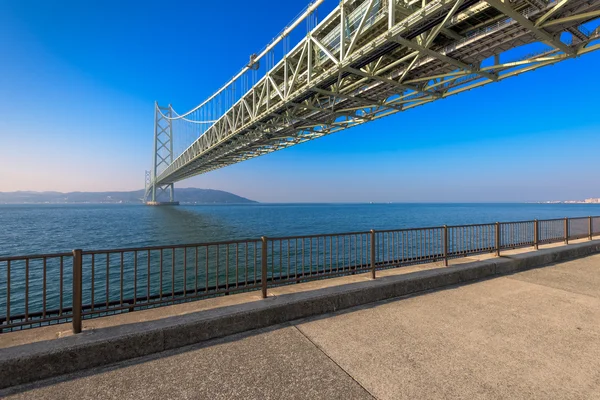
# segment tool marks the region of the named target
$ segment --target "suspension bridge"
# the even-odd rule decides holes
[[[311,4],[262,51],[251,56],[249,64],[210,97],[188,112],[178,113],[170,106],[155,105],[154,156],[152,170],[146,172],[145,201],[149,204],[175,204],[174,183],[184,179],[308,141],[514,76],[585,54],[600,49],[600,0],[342,0],[337,7],[319,22],[316,14],[323,0],[318,0]],[[301,29],[306,29],[298,43],[291,48],[290,38]]]

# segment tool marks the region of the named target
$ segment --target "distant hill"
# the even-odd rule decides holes
[[[29,191],[7,192],[0,192],[0,204],[53,203],[51,204],[68,203],[141,203],[144,194],[144,190],[124,192],[71,192],[67,193],[55,192],[39,192]],[[175,188],[176,200],[181,203],[204,204],[230,204],[255,203],[255,201],[224,191],[209,189],[187,188]]]

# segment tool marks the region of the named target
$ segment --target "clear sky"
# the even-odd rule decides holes
[[[182,112],[201,102],[246,64],[250,54],[261,49],[306,6],[308,0],[271,1],[162,1],[0,0],[0,191],[27,190],[89,191],[132,190],[143,187],[145,170],[151,167],[153,130],[153,104],[155,100]],[[524,201],[600,197],[600,114],[598,110],[600,51],[570,60],[342,132],[181,182],[177,186],[222,189],[263,202],[453,201]],[[329,12],[338,2],[327,0],[320,12]]]

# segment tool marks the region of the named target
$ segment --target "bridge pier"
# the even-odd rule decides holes
[[[147,201],[145,204],[149,206],[175,206],[179,205],[179,202],[177,201],[162,202],[158,201]]]

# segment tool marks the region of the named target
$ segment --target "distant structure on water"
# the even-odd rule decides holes
[[[539,202],[542,204],[600,204],[600,198],[588,198],[584,200],[568,200],[560,201],[562,200],[545,201]]]

